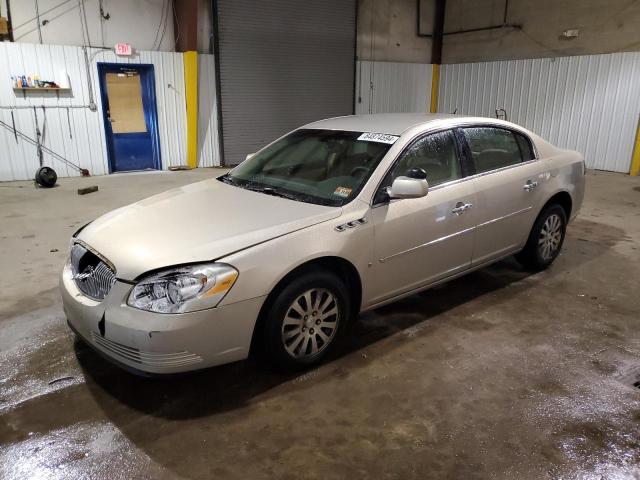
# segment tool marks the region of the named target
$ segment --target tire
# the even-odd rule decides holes
[[[264,336],[264,349],[271,362],[280,370],[293,371],[313,366],[323,361],[335,348],[349,324],[351,313],[350,299],[346,285],[339,277],[325,270],[315,270],[305,272],[294,278],[279,291],[266,313]]]
[[[524,249],[516,255],[516,259],[526,268],[533,271],[540,271],[545,269],[551,265],[560,252],[564,241],[566,231],[567,221],[565,210],[558,204],[551,204],[545,208],[536,220],[530,234]]]
[[[57,178],[57,174],[53,169],[49,167],[43,166],[38,169],[35,175],[35,182],[39,185],[44,188],[51,188],[56,185]]]

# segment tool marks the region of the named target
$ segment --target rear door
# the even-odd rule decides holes
[[[471,159],[471,167],[476,171],[473,180],[477,197],[476,217],[477,221],[473,252],[473,266],[515,251],[524,245],[534,220],[538,212],[540,184],[543,180],[540,174],[540,161],[534,158],[534,152],[530,139],[520,133],[504,128],[490,126],[462,127],[462,136],[467,142],[467,154]]]
[[[371,294],[373,304],[417,288],[464,270],[470,266],[473,244],[473,228],[475,224],[475,194],[473,182],[463,180],[459,144],[451,130],[428,134],[414,141],[401,155],[381,185],[371,213],[375,235],[375,262]],[[404,175],[411,168],[423,168],[426,172],[430,190],[425,197],[415,199],[385,200],[383,191],[397,176]]]

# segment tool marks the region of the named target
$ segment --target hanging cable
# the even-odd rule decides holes
[[[163,29],[156,50],[160,50],[165,34],[168,22],[169,14],[169,8],[167,8],[167,12],[165,16],[165,19]],[[173,0],[167,0],[170,2]]]
[[[62,6],[72,1],[73,0],[65,0],[60,3],[40,13],[40,16],[45,15]],[[13,27],[14,31],[38,19],[37,15],[36,17],[31,18],[18,25]]]
[[[107,21],[111,18],[109,12],[105,13],[103,2],[103,0],[98,0],[99,5],[100,21],[101,46],[105,44],[104,37],[104,25],[105,21]]]
[[[72,162],[45,146],[40,144],[38,140],[34,139],[19,131],[10,125],[1,120],[0,121],[0,127],[3,127],[12,132],[18,138],[36,147],[39,151],[46,153],[55,159],[75,169],[83,176],[89,176],[89,171]]]
[[[84,20],[84,27],[86,31],[86,37],[87,41],[84,46],[92,45],[91,41],[88,27],[88,23],[86,15],[85,2],[85,0],[80,0],[80,7],[82,12],[82,16]]]
[[[374,71],[375,55],[374,51],[375,35],[375,27],[374,23],[375,15],[375,0],[372,0],[371,19],[371,27],[370,56],[370,72],[369,78],[370,82],[369,99],[369,109],[368,113],[372,113],[372,107],[374,96],[374,91],[373,93],[374,85],[373,81]]]
[[[167,0],[163,0],[163,4],[160,21],[157,28],[153,43],[151,49],[151,50],[155,50],[156,49],[156,45],[160,31],[164,23],[165,12],[165,8],[167,4]]]
[[[175,1],[171,1],[173,13],[173,15],[177,29],[177,33],[175,36],[174,50],[178,50],[177,46],[180,38],[181,33],[180,24],[178,20],[177,14],[175,6]]]
[[[77,4],[80,24],[81,26],[82,44],[83,48],[86,47],[87,43],[88,43],[86,39],[84,26],[83,21],[83,19],[81,9],[81,4],[83,0],[77,0]]]
[[[76,6],[72,6],[58,13],[54,16],[47,19],[43,20],[43,25],[48,24],[78,7]],[[38,24],[36,26],[22,33],[16,37],[16,40],[23,38],[38,29]]]
[[[35,0],[35,5],[37,24],[37,28],[38,32],[39,42],[41,44],[43,43],[40,18],[38,0]]]

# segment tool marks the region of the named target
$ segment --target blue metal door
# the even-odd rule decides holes
[[[156,105],[154,72],[153,65],[141,64],[126,64],[98,63],[98,68],[107,148],[109,160],[109,172],[154,169],[161,169]]]

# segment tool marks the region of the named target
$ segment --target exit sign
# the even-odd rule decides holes
[[[126,43],[119,43],[115,45],[115,51],[116,55],[125,56],[131,56],[132,54],[132,48],[130,44]]]

